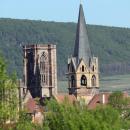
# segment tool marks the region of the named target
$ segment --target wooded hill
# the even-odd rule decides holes
[[[9,73],[15,70],[18,74],[19,77],[22,77],[23,62],[22,51],[22,45],[29,44],[40,44],[49,43],[56,44],[57,46],[57,52],[58,72],[58,76],[61,80],[65,76],[67,65],[67,59],[73,52],[76,30],[76,25],[75,23],[71,23],[49,22],[40,21],[28,20],[6,19],[0,19],[0,48],[2,53],[6,59]],[[87,25],[88,34],[91,48],[91,50],[94,56],[98,56],[99,58],[100,72],[107,75],[110,74],[115,74],[130,73],[130,29],[126,28],[122,28],[110,27],[91,25]]]

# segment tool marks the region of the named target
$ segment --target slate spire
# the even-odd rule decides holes
[[[85,19],[83,9],[82,4],[80,4],[79,14],[77,28],[76,36],[75,45],[74,52],[73,56],[76,57],[76,58],[78,62],[81,58],[87,63],[89,63],[91,57],[91,53],[89,45],[88,37],[87,32]]]

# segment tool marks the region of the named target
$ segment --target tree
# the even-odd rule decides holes
[[[35,126],[32,122],[32,118],[31,115],[27,114],[27,112],[25,111],[20,111],[19,114],[19,118],[16,124],[15,129],[18,130],[32,130],[36,127]]]
[[[15,74],[13,74],[9,76],[7,73],[6,68],[6,64],[3,57],[0,57],[0,129],[9,130],[7,129],[16,130],[36,130],[40,130],[40,126],[36,125],[32,123],[32,117],[25,111],[19,111],[18,92],[18,86],[17,79]],[[8,122],[9,124],[6,123]]]
[[[127,109],[128,109],[128,105],[130,104],[130,99],[128,97],[124,97],[124,96],[122,92],[115,92],[111,94],[109,98],[109,105],[110,105],[114,108],[115,108],[120,111],[122,112],[123,111]]]
[[[102,106],[97,108],[94,110],[88,110],[86,106],[81,106],[77,104],[75,105],[65,102],[61,104],[59,104],[54,100],[50,100],[47,106],[48,113],[47,111],[47,113],[44,120],[43,129],[48,130],[118,130],[122,128],[121,123],[120,116],[117,110],[116,110],[109,106],[103,107]]]
[[[129,129],[130,127],[130,97],[124,97],[123,93],[121,92],[115,92],[111,94],[109,98],[109,105],[113,107],[114,109],[118,110],[119,114],[120,114],[120,118],[123,130],[124,129]]]
[[[4,127],[4,125],[5,125],[7,121],[14,122],[16,121],[18,116],[17,117],[18,111],[18,87],[16,79],[16,76],[14,75],[9,76],[6,71],[6,67],[5,62],[3,57],[0,57],[0,128]]]

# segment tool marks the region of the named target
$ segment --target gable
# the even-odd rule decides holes
[[[76,71],[76,67],[75,62],[73,58],[71,58],[69,64],[68,63],[68,68],[69,72],[75,72]]]
[[[88,67],[85,63],[83,59],[81,59],[81,60],[77,67],[76,72],[89,72],[89,68]]]

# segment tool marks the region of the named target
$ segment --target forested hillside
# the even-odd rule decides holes
[[[40,21],[24,20],[4,19],[0,19],[0,47],[1,51],[4,55],[8,64],[8,71],[10,72],[14,70],[16,70],[20,78],[22,75],[23,62],[22,55],[22,45],[29,44],[40,44],[49,43],[56,44],[57,46],[57,53],[58,71],[58,75],[62,80],[66,72],[67,60],[68,56],[70,56],[73,52],[74,43],[75,39],[76,25],[75,23],[68,23],[46,22]],[[91,48],[93,55],[98,56],[99,58],[100,68],[100,72],[103,74],[113,74],[130,73],[130,29],[124,28],[107,27],[103,26],[88,25],[88,34]]]

